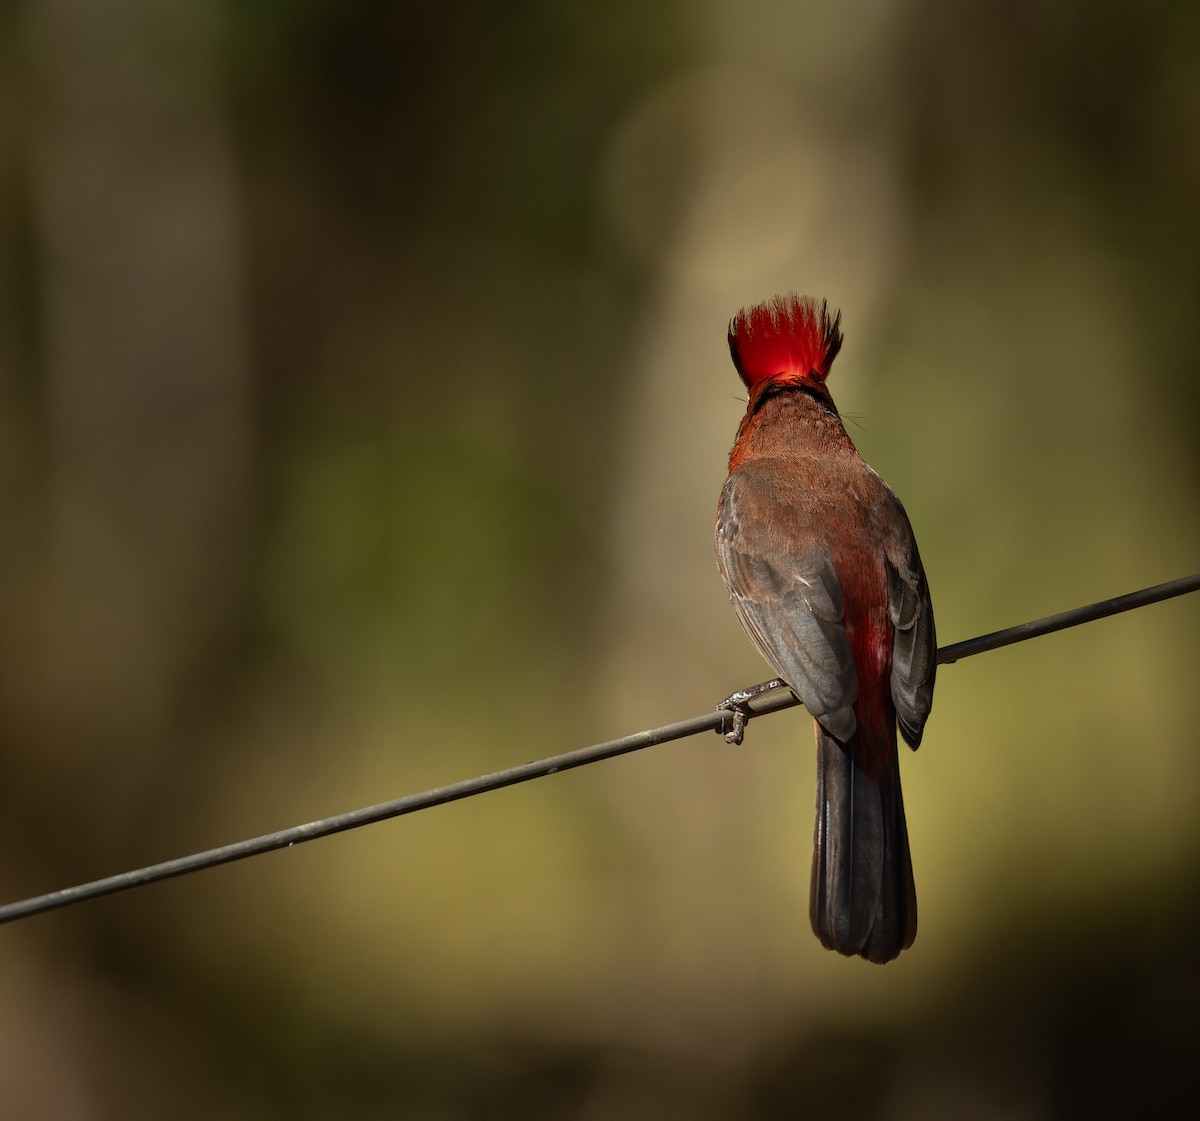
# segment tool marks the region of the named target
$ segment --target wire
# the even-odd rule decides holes
[[[941,648],[938,654],[938,664],[950,664],[967,657],[1158,602],[1200,589],[1200,572],[1193,575],[1044,618]]]
[[[723,731],[731,717],[729,711],[717,711],[415,794],[79,885],[0,906],[0,924],[280,849],[531,780],[708,731]],[[1199,590],[1200,573],[1180,579],[947,646],[938,650],[938,663],[947,664],[994,649]],[[757,717],[797,706],[800,702],[789,692],[781,690],[749,705],[751,714]]]

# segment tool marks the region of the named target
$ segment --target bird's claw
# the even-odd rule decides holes
[[[731,694],[717,705],[717,710],[729,710],[731,714],[731,722],[723,723],[717,730],[723,737],[727,743],[739,745],[743,742],[745,729],[753,713],[747,703],[754,698],[779,687],[785,687],[786,683],[781,679],[776,678],[766,682],[739,690]]]
[[[718,732],[722,734],[725,741],[730,744],[739,745],[743,742],[744,732],[751,715],[750,711],[744,703],[734,702],[730,698],[718,705],[718,709],[729,709],[732,719],[727,723],[723,722]]]

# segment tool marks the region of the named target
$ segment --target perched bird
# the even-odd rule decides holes
[[[911,748],[918,748],[932,702],[937,650],[931,598],[911,526],[901,502],[855,449],[825,384],[841,344],[840,313],[830,314],[825,303],[789,294],[740,311],[730,323],[728,341],[734,364],[750,395],[729,459],[729,474],[720,496],[715,532],[717,562],[738,620],[779,680],[736,694],[722,705],[735,709],[734,731],[726,738],[740,742],[750,695],[785,683],[816,719],[817,793],[810,912],[814,932],[827,948],[885,963],[913,944],[917,921],[916,897],[899,774],[896,725]]]

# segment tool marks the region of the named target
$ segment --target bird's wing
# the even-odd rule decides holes
[[[900,506],[903,527],[908,531],[888,551],[887,564],[889,613],[895,629],[890,686],[900,728],[905,740],[914,750],[919,746],[925,723],[931,709],[937,658],[937,644],[932,606],[927,580],[907,518]]]
[[[852,707],[857,696],[858,683],[850,644],[843,623],[844,611],[841,587],[829,556],[806,527],[802,509],[763,498],[743,471],[731,474],[722,492],[716,528],[716,559],[738,619],[762,656],[827,730],[843,743],[849,740],[857,726]],[[787,534],[781,532],[782,521],[787,520]]]

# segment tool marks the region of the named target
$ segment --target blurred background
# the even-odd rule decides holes
[[[1200,8],[1182,3],[703,0],[694,4],[414,3],[7,0],[0,15],[0,890],[11,901],[686,717],[766,674],[730,612],[712,557],[711,523],[743,397],[723,337],[737,308],[793,288],[842,308],[846,341],[832,387],[859,448],[904,499],[920,540],[945,644],[1200,569]],[[914,949],[884,969],[822,951],[807,925],[813,791],[812,726],[798,711],[755,723],[740,750],[705,736],[29,921],[0,930],[0,1115],[21,1119],[262,1118],[1031,1118],[1131,1116],[1174,1102],[1200,1043],[1200,691],[1196,687],[1200,597],[1188,597],[944,668],[924,748],[903,763],[922,924]]]

